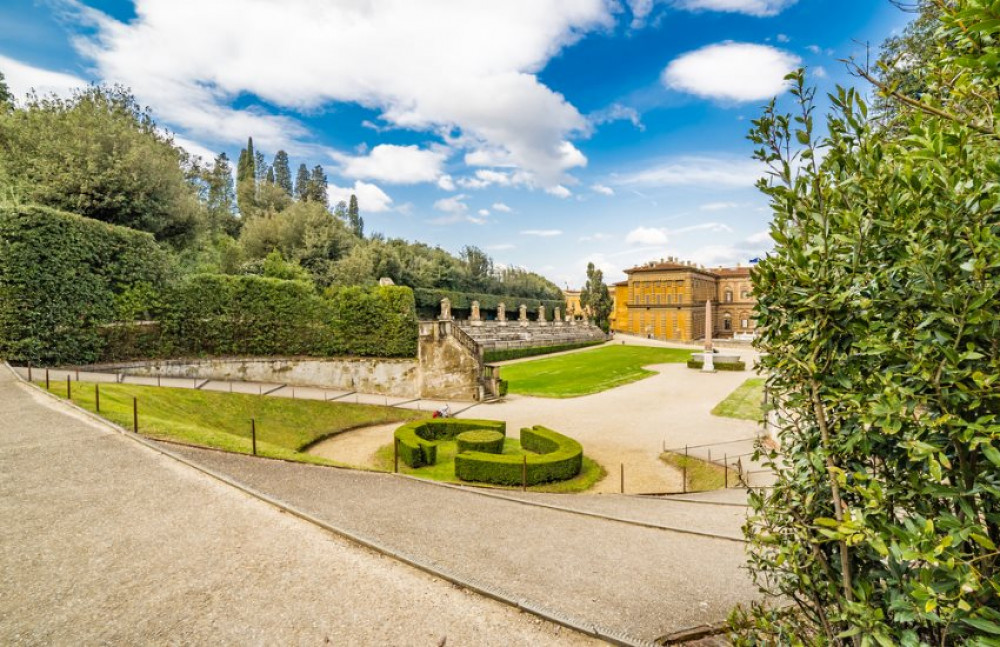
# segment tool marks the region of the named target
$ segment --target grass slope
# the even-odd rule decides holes
[[[454,471],[454,459],[457,452],[457,443],[453,441],[437,441],[437,461],[435,465],[411,468],[400,461],[399,466],[400,473],[408,474],[422,478],[450,483],[465,484],[470,483],[457,478]],[[558,493],[573,493],[585,491],[606,476],[606,472],[598,463],[584,456],[582,472],[572,479],[528,487],[528,491]],[[393,471],[393,445],[389,443],[376,451],[376,468],[380,470]],[[503,454],[520,456],[532,453],[521,448],[519,439],[505,438]],[[485,487],[505,489],[521,489],[489,484],[476,484]]]
[[[753,378],[747,380],[724,400],[711,410],[712,415],[762,422],[763,418],[763,392],[765,379],[761,378]]]
[[[504,366],[501,370],[502,377],[509,382],[509,392],[526,395],[557,398],[574,397],[596,393],[639,380],[655,373],[642,367],[655,364],[687,362],[691,355],[691,350],[653,347],[620,345],[616,346],[606,346],[592,350]]]
[[[725,468],[720,465],[712,463],[690,456],[669,452],[664,452],[659,456],[662,461],[680,471],[687,469],[687,481],[686,492],[703,492],[721,489],[727,486],[733,487],[738,484],[738,472],[729,468],[729,474],[727,482]]]
[[[133,425],[133,397],[138,398],[139,430],[142,435],[240,453],[252,453],[251,418],[256,421],[258,455],[321,464],[336,464],[329,460],[303,453],[303,449],[317,440],[351,428],[423,418],[429,414],[403,409],[370,405],[288,399],[244,394],[211,392],[174,388],[101,383],[100,388],[100,415],[128,429]],[[86,382],[72,382],[72,402],[90,411],[95,411],[95,384]],[[53,382],[51,392],[65,399],[67,387],[66,382]]]

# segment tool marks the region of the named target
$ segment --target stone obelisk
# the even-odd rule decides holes
[[[713,348],[712,341],[713,325],[711,299],[706,301],[705,312],[705,341],[703,357],[703,372],[715,372],[713,357]]]

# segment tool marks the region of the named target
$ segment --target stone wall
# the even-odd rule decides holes
[[[475,340],[477,344],[485,350],[495,350],[552,346],[606,340],[606,335],[596,326],[578,321],[573,323],[563,321],[553,322],[483,321],[476,324],[470,321],[458,322],[462,330]]]
[[[413,398],[420,397],[420,367],[417,359],[339,358],[331,359],[301,358],[216,358],[214,359],[157,360],[91,367],[95,370],[111,370],[131,375],[268,382],[298,386],[313,386],[341,390]]]
[[[484,369],[481,352],[472,341],[456,330],[454,320],[420,321],[418,351],[421,374],[420,392],[424,398],[448,400],[479,400],[484,396],[481,387]]]

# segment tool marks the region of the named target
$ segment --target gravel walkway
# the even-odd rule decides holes
[[[21,384],[0,366],[0,538],[0,643],[7,645],[143,644],[286,645],[446,645],[587,645],[596,641],[455,586],[341,539],[150,450]]]
[[[755,591],[742,568],[745,557],[742,543],[694,536],[571,514],[386,474],[366,473],[275,461],[196,448],[174,447],[170,449],[347,531],[439,569],[544,610],[553,615],[597,627],[606,633],[650,641],[678,630],[723,620],[735,604],[755,599]],[[737,535],[739,523],[731,508],[635,499],[635,508],[663,503],[657,519],[677,525],[706,523],[700,516]],[[578,497],[564,497],[569,505]]]

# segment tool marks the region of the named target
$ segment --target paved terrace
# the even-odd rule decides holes
[[[3,642],[33,644],[212,642],[250,644],[349,642],[357,644],[452,644],[472,645],[585,644],[591,639],[466,590],[344,540],[178,462],[16,381],[7,370],[0,373],[0,510],[8,521],[0,530],[0,638]],[[475,490],[431,484],[408,478],[270,461],[212,451],[168,446],[191,461],[308,514],[331,527],[428,569],[552,617],[589,628],[626,643],[649,641],[678,630],[723,619],[733,605],[755,597],[742,566],[744,546],[737,540],[742,507],[611,495],[584,498],[537,495],[487,496]]]

